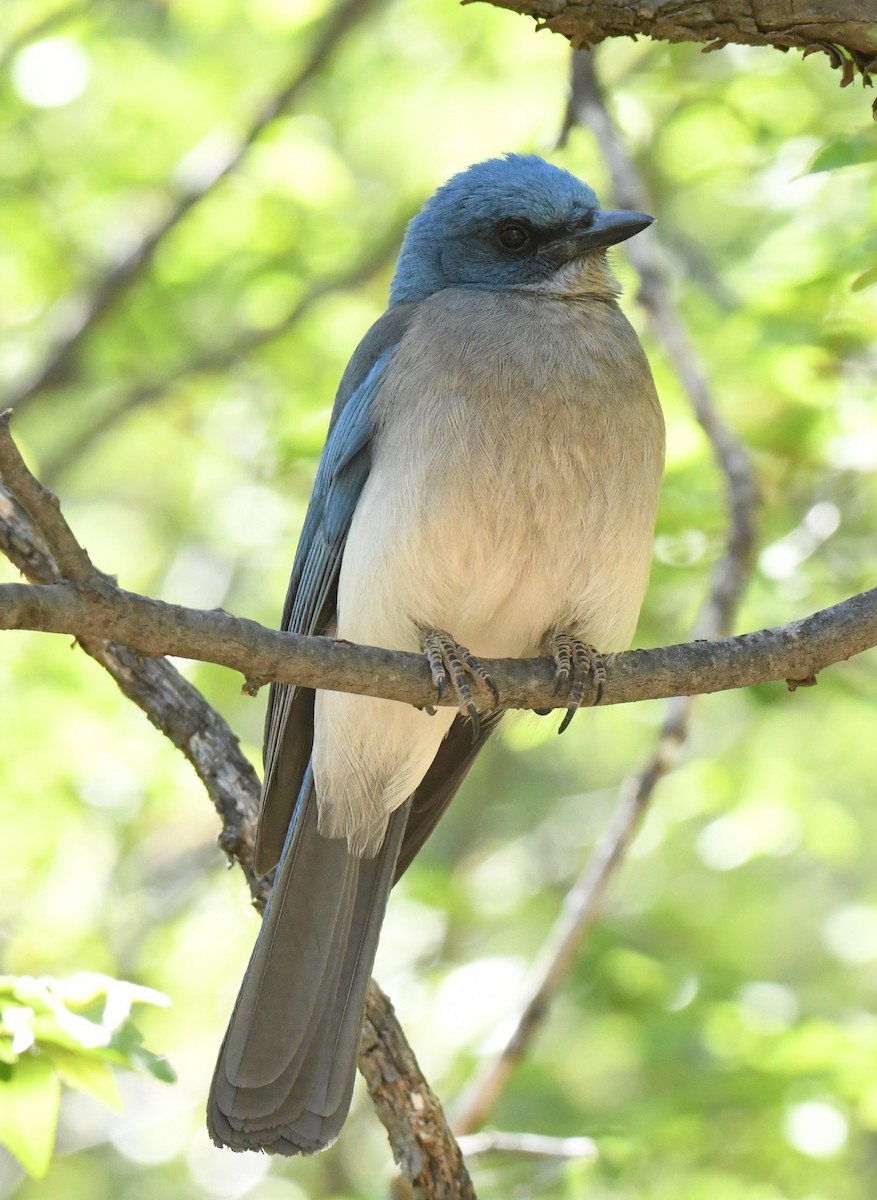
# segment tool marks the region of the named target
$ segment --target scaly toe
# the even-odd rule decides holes
[[[554,692],[556,696],[568,686],[571,674],[573,643],[569,635],[555,634],[548,641],[548,650],[555,662]]]
[[[606,669],[602,657],[592,646],[565,633],[556,633],[548,639],[547,646],[555,662],[555,694],[559,694],[571,680],[567,711],[558,730],[559,735],[566,730],[577,710],[583,705],[589,679],[593,680],[595,687],[594,705],[599,705],[603,699],[606,677]]]
[[[423,652],[427,658],[433,684],[439,701],[443,698],[445,686],[447,681],[447,673],[442,646],[438,638],[425,637],[423,643]]]
[[[500,699],[499,690],[494,680],[480,662],[466,647],[458,646],[457,651],[460,659],[465,665],[472,676],[480,679],[492,694],[496,705],[499,705]]]

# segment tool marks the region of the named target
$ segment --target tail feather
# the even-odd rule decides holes
[[[407,804],[393,814],[382,848],[372,860],[351,855],[344,840],[323,838],[317,831],[317,806],[310,770],[305,778],[264,919],[219,1056],[208,1103],[208,1128],[215,1143],[237,1149],[266,1149],[282,1154],[312,1153],[333,1143],[349,1109],[366,994],[384,913],[408,814]]]

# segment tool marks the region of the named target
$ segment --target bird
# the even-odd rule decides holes
[[[208,1130],[216,1145],[290,1155],[321,1151],[336,1139],[349,1109],[368,983],[390,889],[424,844],[503,714],[500,695],[480,659],[552,656],[558,693],[568,698],[564,726],[583,700],[589,678],[601,690],[605,660],[631,643],[647,584],[664,456],[664,421],[645,352],[618,304],[620,291],[606,249],[647,229],[654,217],[601,208],[594,191],[577,177],[535,155],[509,154],[475,164],[444,182],[406,227],[386,309],[360,342],[341,379],[286,595],[282,629],[425,654],[438,697],[449,688],[458,704],[418,708],[385,699],[275,684],[270,693],[265,727],[264,778],[254,856],[257,871],[277,870],[259,934],[219,1054],[208,1102]]]

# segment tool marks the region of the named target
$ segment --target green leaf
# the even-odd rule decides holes
[[[57,1045],[75,1052],[82,1050],[104,1049],[109,1043],[111,1035],[100,1026],[84,1021],[78,1027],[74,1027],[72,1031],[63,1027],[54,1016],[34,1018],[33,1027],[37,1043],[40,1047],[48,1045]],[[94,1037],[87,1036],[89,1028],[97,1032]]]
[[[877,160],[877,137],[867,134],[852,137],[834,139],[825,143],[816,153],[804,173],[809,174],[831,171],[851,166],[859,165]]]
[[[94,1055],[78,1053],[56,1046],[45,1049],[45,1055],[54,1065],[62,1082],[68,1086],[85,1093],[100,1101],[116,1112],[123,1112],[123,1105],[112,1069],[108,1063]]]
[[[97,1002],[101,1000],[103,1012],[101,1022],[108,1029],[115,1029],[128,1017],[133,1003],[145,1003],[165,1007],[169,1005],[169,999],[165,994],[154,989],[94,972],[80,972],[65,979],[51,981],[51,991],[65,1006],[79,1011],[92,1010]]]
[[[51,1062],[46,1058],[25,1054],[16,1064],[8,1081],[0,1081],[0,1140],[19,1161],[28,1173],[37,1178],[43,1177],[48,1169],[54,1144],[60,1099],[60,1082]]]
[[[851,290],[855,292],[863,290],[868,287],[877,284],[877,265],[866,271],[855,279],[851,286]]]
[[[29,1049],[35,1041],[34,1025],[35,1021],[35,1011],[30,1007],[12,1003],[5,1005],[0,1011],[0,1059],[9,1062],[15,1062],[20,1054]]]
[[[143,1070],[162,1082],[172,1083],[176,1081],[176,1075],[167,1060],[155,1054],[144,1047],[142,1034],[133,1022],[127,1020],[114,1034],[110,1049],[115,1051],[122,1063],[132,1069]]]
[[[28,1048],[35,1036],[38,1043],[51,1043],[75,1051],[80,1047],[91,1050],[109,1047],[113,1034],[127,1022],[133,1003],[147,1003],[166,1007],[170,1000],[161,992],[97,973],[82,972],[62,981],[47,977],[20,976],[12,990],[17,1003],[8,1004],[0,1010],[0,1033],[13,1035],[12,1050],[16,1054]],[[0,977],[0,994],[8,980]]]
[[[145,1048],[141,1048],[131,1056],[132,1065],[144,1070],[161,1082],[172,1084],[176,1082],[176,1073],[166,1058],[155,1054]]]

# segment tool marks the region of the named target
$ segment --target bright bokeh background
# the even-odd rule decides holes
[[[552,153],[566,100],[568,45],[508,12],[435,0],[389,0],[351,32],[287,113],[273,122],[236,171],[165,238],[152,264],[93,330],[64,378],[20,406],[15,431],[97,564],[132,590],[276,623],[336,383],[359,337],[384,308],[394,243],[417,204],[451,172],[503,150],[544,152],[607,193],[607,174],[589,134],[576,129],[563,153]],[[596,1138],[597,1163],[492,1158],[474,1165],[479,1196],[623,1200],[871,1200],[877,1190],[877,670],[867,654],[792,695],[778,684],[704,699],[681,766],[667,782],[547,1025],[494,1115],[499,1128]],[[598,62],[618,119],[648,183],[682,310],[726,416],[752,453],[763,503],[758,569],[737,623],[740,630],[785,622],[874,584],[877,495],[877,289],[861,279],[877,260],[877,143],[862,90],[841,90],[823,58],[732,48],[713,54],[641,41],[605,46]],[[106,971],[168,992],[173,1007],[144,1014],[148,1043],[176,1066],[176,1086],[124,1075],[121,1117],[76,1093],[64,1099],[56,1164],[38,1184],[0,1155],[0,1195],[30,1200],[375,1200],[386,1195],[391,1166],[383,1132],[361,1094],[338,1146],[314,1160],[290,1163],[212,1149],[201,1118],[213,1060],[257,926],[243,881],[214,847],[218,823],[189,766],[68,639],[9,633],[0,642],[0,801],[6,850],[0,882],[2,969],[12,972]],[[13,390],[78,313],[77,296],[200,176],[305,59],[327,8],[320,0],[144,0],[79,4],[29,38],[53,5],[5,0],[0,40],[0,375]],[[583,715],[560,741],[553,720],[509,722],[392,902],[378,969],[435,1088],[451,1103],[501,1031],[565,892],[612,806],[619,782],[649,754],[663,708],[650,704]],[[646,339],[668,418],[669,450],[653,577],[637,640],[642,646],[685,640],[723,540],[723,484],[661,351]],[[242,698],[239,678],[214,667],[183,665],[258,760],[264,699]],[[348,274],[384,244],[387,256],[367,277],[294,309],[315,287]],[[630,317],[641,326],[633,282],[619,254]],[[842,169],[808,170],[827,143]],[[186,371],[186,366],[225,354],[220,370]]]

